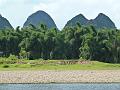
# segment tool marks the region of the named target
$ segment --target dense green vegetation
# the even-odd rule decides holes
[[[49,29],[44,25],[42,24],[38,27],[31,25],[29,27],[23,28],[18,27],[14,30],[12,29],[0,30],[0,55],[3,57],[8,57],[12,55],[14,55],[19,58],[22,59],[26,58],[29,59],[38,59],[40,58],[45,60],[52,59],[58,60],[59,59],[79,59],[96,60],[104,62],[113,63],[120,63],[120,30],[115,29],[113,30],[103,29],[97,30],[92,26],[87,27],[81,26],[78,22],[77,25],[74,27],[67,27],[60,31],[55,28],[51,29]]]

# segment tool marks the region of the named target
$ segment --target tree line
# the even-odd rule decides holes
[[[116,29],[102,29],[98,30],[93,27],[95,26],[82,26],[78,23],[73,27],[66,27],[62,30],[61,31],[55,28],[49,29],[46,25],[42,24],[37,27],[36,27],[33,25],[29,25],[28,27],[20,28],[19,26],[15,29],[10,29],[0,30],[0,55],[3,57],[9,57],[10,55],[14,55],[18,57],[19,58],[25,58],[32,59],[32,60],[41,58],[45,60],[52,59],[56,59],[54,60],[61,59],[79,59],[94,60],[111,63],[120,63],[120,30]]]

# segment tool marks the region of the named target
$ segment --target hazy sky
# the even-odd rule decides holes
[[[120,0],[0,0],[0,12],[2,15],[4,17],[8,19],[14,28],[17,26],[23,26],[23,24],[26,20],[28,16],[29,16],[33,13],[39,10],[43,10],[49,14],[54,20],[59,29],[63,28],[67,21],[71,19],[73,17],[81,13],[82,15],[83,13],[85,17],[89,19],[92,19],[96,17],[99,13],[103,13],[110,17],[115,24],[116,24],[117,28],[120,28]]]

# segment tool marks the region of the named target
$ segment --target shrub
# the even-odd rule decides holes
[[[8,68],[10,66],[8,65],[4,65],[3,68]]]
[[[10,54],[10,57],[9,55],[8,59],[13,60],[17,60],[18,58],[14,55]]]

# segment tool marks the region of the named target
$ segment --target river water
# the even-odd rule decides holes
[[[113,83],[115,84],[0,84],[0,90],[120,90],[120,82],[119,84],[115,83],[117,84]]]

